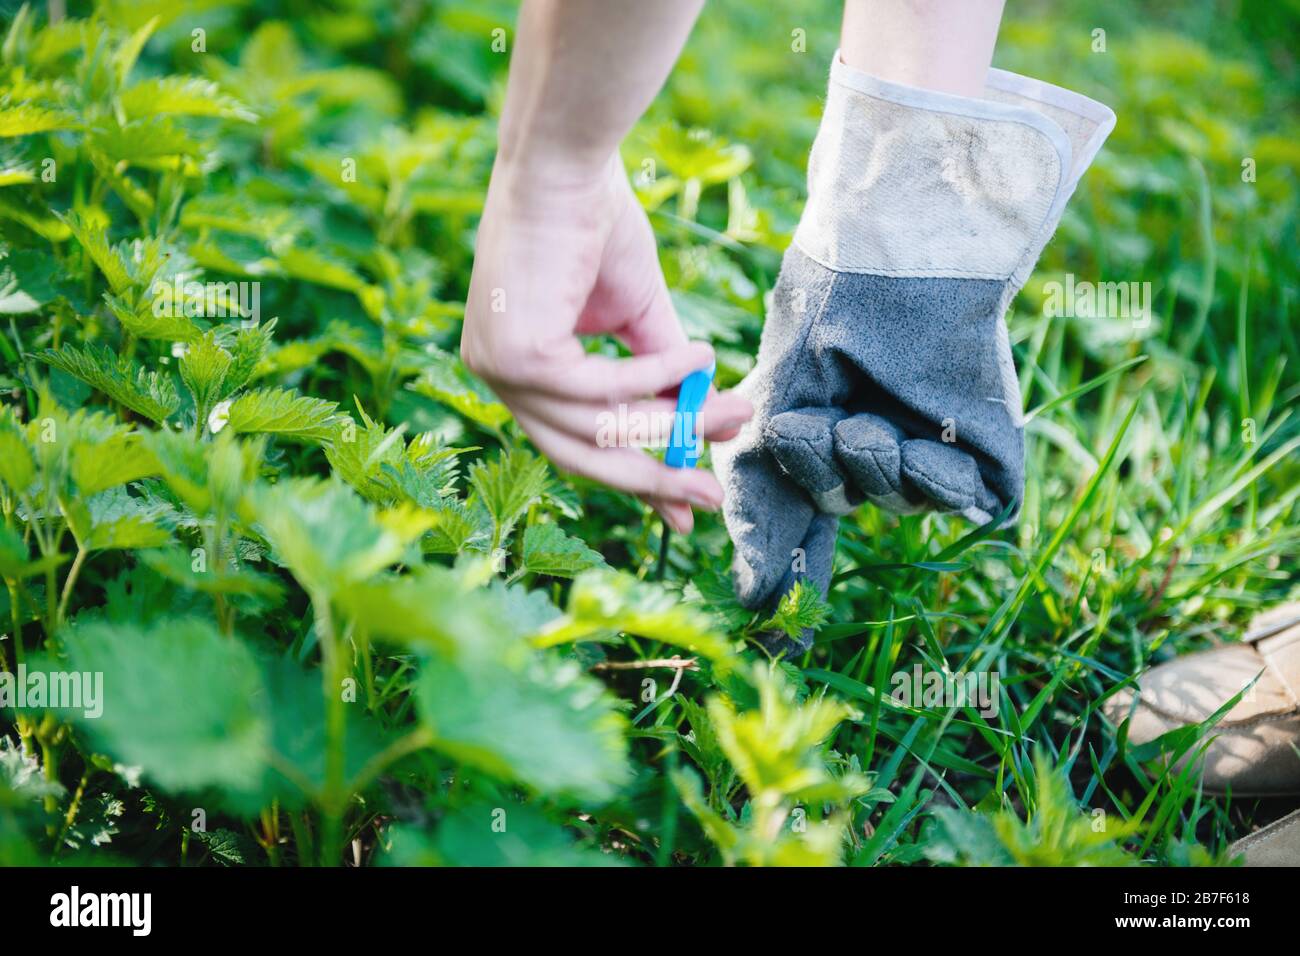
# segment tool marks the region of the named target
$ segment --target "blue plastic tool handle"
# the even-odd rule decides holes
[[[703,441],[698,432],[698,416],[706,398],[716,370],[716,362],[707,368],[693,372],[684,379],[679,390],[670,442],[665,457],[665,464],[674,468],[694,468],[702,453]]]

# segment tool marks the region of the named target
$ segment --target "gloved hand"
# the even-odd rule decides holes
[[[887,83],[845,66],[836,54],[823,120],[809,160],[809,200],[779,275],[755,368],[738,390],[752,401],[756,414],[735,440],[713,446],[713,464],[724,489],[724,516],[735,546],[734,579],[740,602],[755,609],[770,608],[802,577],[825,593],[831,574],[838,517],[866,501],[900,514],[936,508],[984,524],[1010,508],[1009,522],[1018,514],[1024,484],[1021,398],[1003,316],[1054,231],[1070,195],[1115,122],[1110,109],[1077,94],[999,70],[991,70],[983,98],[967,98]],[[765,641],[773,652],[797,653],[812,642],[808,631],[799,642],[773,636]]]

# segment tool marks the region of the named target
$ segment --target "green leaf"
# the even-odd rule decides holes
[[[147,371],[125,359],[120,359],[107,347],[90,344],[82,349],[67,344],[56,350],[48,349],[36,354],[39,359],[76,377],[123,406],[158,424],[164,423],[179,407],[180,399],[171,378],[164,373]]]
[[[92,495],[109,488],[158,474],[159,466],[155,456],[144,443],[141,435],[134,433],[118,433],[104,440],[92,443],[79,441],[73,448],[72,477],[82,495]]]
[[[683,591],[699,612],[708,614],[718,622],[719,629],[729,632],[741,629],[754,618],[756,612],[742,606],[737,599],[729,571],[711,562],[694,574]]]
[[[431,350],[425,358],[427,365],[421,377],[408,385],[412,390],[441,402],[477,424],[491,431],[498,431],[510,418],[510,412],[481,381],[466,369],[458,357],[440,350]]]
[[[0,109],[0,138],[9,138],[71,128],[76,120],[70,115],[61,111],[52,110],[30,104],[19,104]]]
[[[1009,807],[987,815],[954,808],[939,808],[933,813],[938,823],[936,835],[926,849],[926,856],[937,862],[974,866],[1136,866],[1141,861],[1122,849],[1121,843],[1141,826],[1140,814],[1129,821],[1108,822],[1100,831],[1073,799],[1064,770],[1052,766],[1044,752],[1036,750],[1033,761],[1033,800],[1026,821]]]
[[[106,230],[102,224],[90,220],[74,211],[61,218],[108,281],[113,292],[120,295],[133,288],[135,281],[121,250],[109,245]]]
[[[267,322],[252,326],[241,325],[230,348],[232,359],[224,377],[220,398],[226,398],[245,386],[252,380],[259,364],[268,351],[277,320],[272,319]]]
[[[821,697],[800,704],[792,687],[781,675],[781,671],[756,664],[750,674],[759,691],[759,708],[741,713],[726,696],[714,695],[707,702],[707,713],[718,742],[755,800],[804,799],[845,800],[871,789],[864,778],[848,776],[835,778],[828,773],[818,748],[842,720],[860,715],[842,701]]]
[[[212,509],[212,495],[209,485],[209,457],[211,446],[201,442],[189,433],[161,430],[143,435],[143,441],[158,463],[163,478],[169,488],[194,514],[205,515]]]
[[[19,428],[5,416],[0,421],[0,481],[13,493],[20,494],[28,490],[36,477],[35,461]]]
[[[150,18],[125,39],[112,55],[118,82],[124,84],[135,66],[147,42],[159,25],[159,17],[155,16]]]
[[[390,845],[382,860],[382,864],[395,866],[528,867],[616,866],[622,864],[618,858],[595,849],[580,847],[566,829],[550,821],[535,806],[506,802],[504,806],[481,804],[460,808],[444,817],[432,833],[406,824],[395,825],[388,833]]]
[[[261,854],[253,840],[246,836],[226,828],[219,828],[212,831],[198,831],[193,834],[212,857],[213,861],[223,866],[255,864],[260,858]]]
[[[610,798],[629,776],[624,735],[625,721],[599,682],[583,673],[575,660],[560,661],[533,654],[518,668],[467,655],[456,661],[435,655],[424,662],[415,692],[422,719],[435,735],[434,746],[454,759],[497,777],[518,782],[536,791],[598,801]]]
[[[779,630],[797,640],[805,629],[817,629],[828,619],[831,608],[815,588],[802,579],[797,581],[781,599],[773,615],[759,626],[759,630]]]
[[[278,600],[284,589],[276,579],[245,568],[208,563],[205,556],[203,564],[196,564],[196,557],[189,552],[175,549],[141,551],[138,556],[142,563],[174,583],[209,594],[237,594]]]
[[[153,340],[188,342],[201,336],[200,329],[177,308],[156,307],[154,302],[143,296],[133,301],[130,296],[121,296],[105,293],[104,300],[115,317],[126,331],[137,338]]]
[[[470,506],[456,498],[443,498],[430,506],[429,510],[437,517],[423,543],[424,552],[431,554],[459,554],[466,551],[486,551],[490,544],[492,522],[490,517],[481,505]]]
[[[223,636],[207,621],[189,618],[170,620],[146,630],[127,625],[96,623],[71,628],[64,640],[73,671],[102,675],[102,713],[94,718],[76,717],[97,748],[124,764],[140,767],[159,788],[173,792],[218,787],[247,792],[259,789],[270,735],[269,723],[260,706],[263,688],[256,662],[244,643]]]
[[[363,423],[359,428],[351,418],[341,417],[336,420],[336,427],[325,446],[326,457],[335,473],[368,499],[380,504],[391,504],[397,498],[391,482],[382,480],[384,466],[400,466],[405,459],[404,426],[389,429],[371,419],[362,408],[358,410]]]
[[[278,557],[308,591],[337,592],[362,581],[404,558],[410,545],[431,526],[432,517],[408,506],[379,512],[340,482],[325,482],[309,479],[293,479],[253,493],[253,513]]]
[[[450,570],[436,565],[424,565],[407,575],[379,575],[337,590],[335,600],[340,609],[368,634],[418,647],[430,648],[449,656],[470,652],[493,654],[503,638],[511,637],[511,620],[502,616],[500,603],[483,589],[471,589]]]
[[[178,365],[182,381],[190,392],[195,404],[198,420],[206,420],[209,411],[222,396],[225,379],[232,363],[232,355],[218,343],[216,332],[209,332],[189,344]]]
[[[527,571],[561,577],[572,577],[579,572],[592,568],[605,566],[604,558],[579,539],[568,535],[555,524],[548,523],[532,525],[525,530],[523,541],[523,563]]]
[[[254,433],[269,433],[313,439],[326,439],[332,434],[334,417],[337,403],[303,395],[289,389],[267,388],[248,393],[232,401],[228,406],[218,405],[209,418],[209,428],[215,433],[228,425],[235,434]]]
[[[583,640],[609,640],[620,632],[626,632],[666,643],[709,658],[722,667],[734,654],[733,644],[713,628],[710,620],[699,614],[697,609],[682,603],[678,595],[659,586],[639,581],[627,573],[606,569],[593,569],[582,573],[575,579],[570,592],[567,612],[536,634],[535,643],[542,647]]]
[[[122,109],[129,119],[139,119],[162,115],[175,115],[237,119],[251,122],[257,118],[254,114],[232,97],[225,95],[215,83],[198,77],[164,76],[141,81],[125,90],[120,97]]]
[[[538,500],[547,486],[548,474],[546,461],[522,448],[503,448],[495,460],[488,462],[475,462],[470,468],[469,479],[478,499],[492,517],[495,531],[494,543],[498,546],[508,538],[515,524],[533,503]]]
[[[317,284],[352,292],[359,292],[367,288],[366,280],[343,262],[334,259],[315,249],[302,247],[288,247],[276,251],[276,256],[280,266],[288,276]]]
[[[69,527],[80,545],[89,551],[160,547],[171,540],[170,532],[155,523],[159,515],[158,509],[129,494],[124,487],[118,486],[89,497],[65,502],[64,511]]]

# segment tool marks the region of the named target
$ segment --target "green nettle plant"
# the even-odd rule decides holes
[[[1293,586],[1300,492],[1289,325],[1298,276],[1276,238],[1294,234],[1294,183],[1273,175],[1296,131],[1263,129],[1274,109],[1251,62],[1217,65],[1200,46],[1159,33],[1143,62],[1181,95],[1159,142],[1113,149],[1043,270],[1167,277],[1163,313],[1137,334],[1017,312],[1011,320],[1030,420],[1030,492],[1018,531],[973,530],[946,516],[891,517],[866,509],[845,522],[830,597],[798,585],[767,615],[740,608],[730,590],[726,533],[711,516],[670,549],[665,580],[655,580],[660,529],[634,500],[555,473],[455,353],[506,58],[490,51],[493,31],[513,21],[510,4],[340,2],[304,17],[294,5],[101,2],[53,22],[31,5],[6,15],[0,64],[0,864],[79,862],[281,865],[762,865],[1215,863],[1248,821],[1199,793],[1197,767],[1168,759],[1199,749],[1212,727],[1137,751],[1099,715],[1099,702],[1144,667]],[[746,372],[791,223],[823,68],[804,57],[792,92],[788,52],[764,40],[765,16],[737,0],[703,21],[669,90],[626,144],[623,158],[659,233],[665,271],[689,333],[715,342],[724,386]],[[891,674],[996,673],[997,706],[923,706],[891,696]],[[1216,185],[1240,158],[1211,117],[1223,74],[1256,148],[1260,188]],[[817,647],[800,661],[770,661],[749,638],[757,630],[818,631]],[[771,47],[746,59],[751,84],[780,75],[792,100],[768,110],[738,87],[737,55]],[[1152,94],[1149,79],[1116,66],[1099,78],[1136,104]],[[1028,32],[1017,44],[1031,58],[1051,53]]]

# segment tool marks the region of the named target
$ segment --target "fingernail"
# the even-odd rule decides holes
[[[686,492],[687,499],[695,506],[711,511],[715,511],[719,509],[721,505],[721,497],[708,494],[691,489]]]
[[[691,343],[694,352],[702,362],[714,360],[714,349],[712,345],[706,342],[695,341]]]

